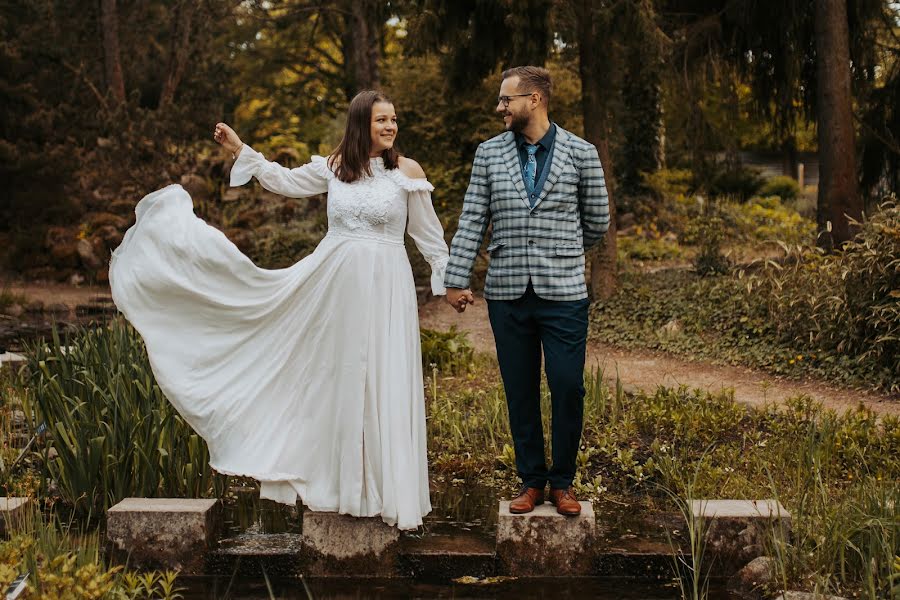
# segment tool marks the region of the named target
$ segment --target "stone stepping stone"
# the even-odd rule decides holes
[[[24,356],[16,353],[10,352],[0,353],[0,367],[5,365],[14,366],[22,363],[27,361],[27,358]]]
[[[701,499],[692,501],[692,509],[694,517],[703,519],[703,524],[706,529],[706,554],[714,570],[724,576],[731,576],[753,559],[766,554],[767,542],[774,535],[788,540],[791,532],[791,514],[775,499],[751,500],[717,499]]]
[[[205,570],[205,560],[207,552],[214,547],[221,525],[221,504],[215,499],[126,498],[107,511],[107,538],[114,558],[120,562],[142,568],[180,569],[184,574],[202,574]]]
[[[0,535],[7,535],[11,529],[24,524],[23,522],[27,516],[31,499],[26,497],[0,497]]]
[[[499,505],[499,516],[496,540],[496,551],[503,573],[514,576],[539,576],[584,575],[591,573],[593,559],[593,545],[597,529],[592,503],[581,501],[581,514],[576,517],[567,517],[557,514],[555,506],[548,503],[536,507],[534,511],[524,514],[509,513],[509,501],[501,501]]]

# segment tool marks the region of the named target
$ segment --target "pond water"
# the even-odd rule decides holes
[[[670,584],[650,583],[630,579],[588,578],[537,578],[525,580],[510,580],[492,584],[473,585],[448,582],[422,582],[405,579],[313,579],[282,581],[271,581],[271,596],[265,581],[233,582],[229,590],[229,578],[181,578],[182,584],[187,586],[184,596],[184,600],[262,600],[273,598],[288,600],[338,600],[436,598],[509,600],[525,598],[530,599],[587,598],[598,600],[678,600],[682,597],[676,586]],[[719,583],[710,586],[708,600],[733,600]]]
[[[582,577],[558,578],[500,579],[495,582],[474,584],[449,581],[426,581],[403,578],[386,579],[372,578],[315,578],[282,580],[246,579],[223,576],[179,579],[185,587],[184,600],[255,599],[281,598],[286,600],[335,599],[452,598],[478,599],[549,598],[594,598],[598,600],[679,600],[681,596],[677,584],[671,581],[649,581],[645,579]],[[496,533],[498,496],[495,490],[482,486],[446,485],[431,490],[433,509],[421,531],[404,533],[408,537],[450,536],[463,533],[492,541]],[[300,533],[302,529],[302,510],[259,499],[256,485],[233,485],[225,513],[229,535],[261,533]],[[638,551],[642,544],[652,544],[664,536],[662,524],[636,519],[632,512],[613,505],[599,505],[594,508],[604,523],[604,544],[633,540]],[[732,600],[721,579],[710,582],[709,600]]]

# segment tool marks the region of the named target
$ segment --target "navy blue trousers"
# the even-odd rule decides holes
[[[495,338],[499,364],[506,394],[518,474],[527,487],[544,488],[549,480],[551,488],[565,489],[571,485],[575,475],[577,454],[582,434],[584,394],[583,378],[588,320],[588,300],[568,301],[555,301],[539,298],[529,283],[526,293],[518,299],[509,301],[488,300],[488,311]],[[551,452],[552,464],[549,471],[546,465],[540,403],[540,390],[542,349],[551,398]]]

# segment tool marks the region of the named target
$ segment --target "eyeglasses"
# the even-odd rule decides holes
[[[512,99],[518,97],[525,97],[530,96],[534,93],[510,95],[511,96],[498,96],[498,103],[502,103],[507,109]]]

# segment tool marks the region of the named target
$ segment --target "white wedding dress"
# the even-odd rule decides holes
[[[431,266],[433,293],[444,294],[443,276],[449,252],[431,202],[432,185],[424,179],[410,179],[398,169],[386,169],[381,158],[371,159],[372,175],[349,185],[336,179],[322,156],[295,170],[282,167],[245,145],[231,171],[231,185],[243,185],[255,176],[265,188],[284,196],[301,197],[327,192],[328,233],[312,254],[287,269],[267,270],[256,266],[221,233],[193,215],[191,198],[179,184],[146,195],[136,207],[137,220],[111,258],[110,281],[114,303],[143,336],[158,384],[177,410],[208,443],[212,467],[221,473],[254,477],[261,482],[261,497],[293,505],[299,496],[310,509],[381,518],[402,529],[416,529],[430,510],[423,385],[416,291],[403,239],[406,228]]]

